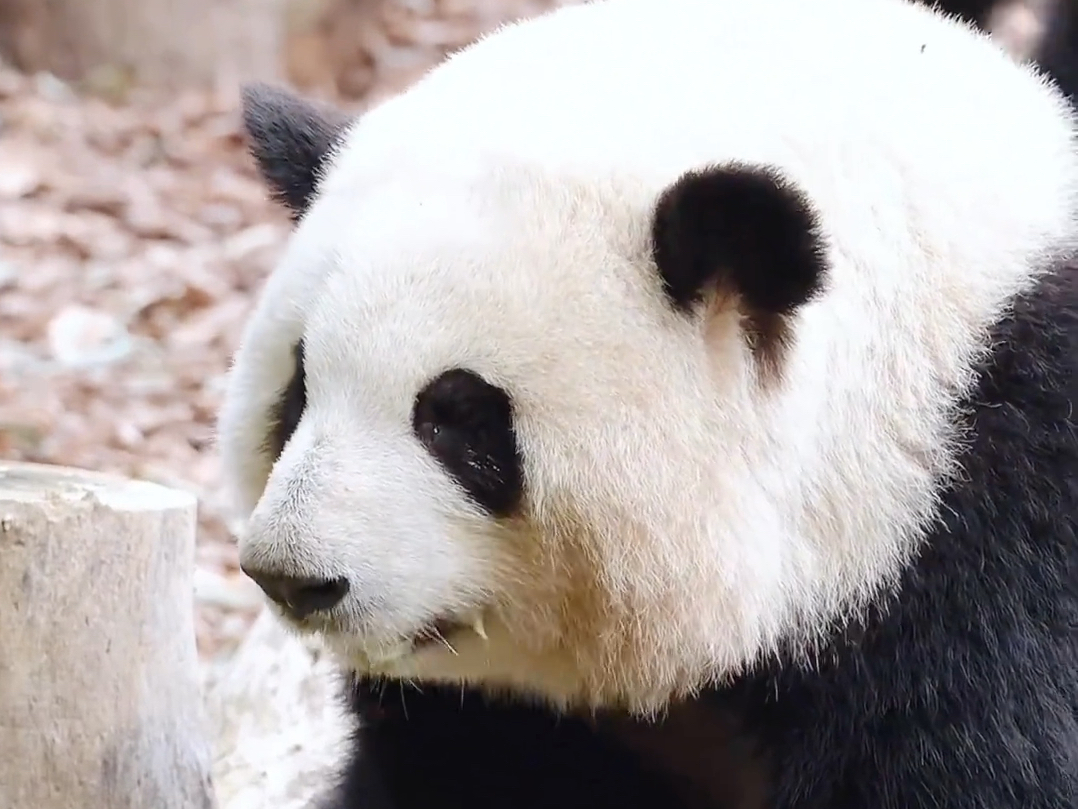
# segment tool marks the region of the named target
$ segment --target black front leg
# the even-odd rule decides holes
[[[407,685],[361,681],[353,686],[350,697],[361,724],[341,785],[325,809],[570,809],[679,809],[680,803],[668,786],[642,770],[634,756],[594,732],[592,725],[584,720],[554,715],[542,709],[493,701],[477,693],[450,687],[422,686],[422,691]]]

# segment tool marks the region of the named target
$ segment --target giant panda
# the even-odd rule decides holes
[[[346,673],[356,738],[324,803],[333,809],[1058,809],[1078,808],[1078,146],[1075,114],[1055,85],[968,25],[907,0],[594,0],[504,27],[450,57],[405,91],[355,118],[265,84],[243,90],[243,120],[258,167],[296,226],[249,319],[233,362],[217,427],[224,479],[245,522],[239,559],[287,627],[321,639]]]

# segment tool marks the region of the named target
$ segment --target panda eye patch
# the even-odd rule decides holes
[[[464,369],[452,369],[440,375],[425,386],[416,397],[412,420],[413,431],[421,443],[478,505],[495,516],[508,516],[519,505],[523,489],[523,474],[514,431],[511,399],[504,390],[487,382],[475,373]]]
[[[299,341],[293,348],[294,367],[293,374],[272,408],[270,415],[270,426],[266,444],[267,451],[274,460],[278,458],[297,427],[306,407],[306,392],[303,342]]]

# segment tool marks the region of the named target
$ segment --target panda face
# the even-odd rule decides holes
[[[925,9],[890,1],[618,0],[571,7],[504,30],[455,56],[405,93],[353,122],[264,86],[245,93],[245,121],[262,174],[296,219],[295,231],[249,322],[232,371],[218,430],[226,478],[247,518],[241,562],[296,630],[320,633],[351,667],[389,677],[471,683],[533,694],[556,704],[622,705],[648,711],[783,644],[807,641],[822,622],[871,598],[915,552],[955,459],[955,404],[970,382],[987,326],[1052,256],[1073,245],[1078,177],[1072,121],[1056,93],[985,40]],[[776,71],[775,53],[798,67]]]
[[[276,377],[250,385],[277,392],[259,425],[269,477],[252,485],[255,503],[241,546],[244,567],[259,581],[281,576],[312,582],[314,607],[343,592],[328,610],[283,603],[281,614],[299,628],[319,631],[356,666],[403,676],[479,680],[525,688],[541,675],[543,693],[573,695],[581,690],[578,656],[614,615],[630,616],[641,596],[628,573],[654,551],[668,557],[646,562],[659,587],[683,577],[680,560],[659,543],[646,519],[693,520],[688,501],[670,495],[688,484],[677,473],[690,454],[706,469],[708,452],[728,452],[706,436],[727,434],[711,406],[710,361],[693,318],[693,274],[712,248],[679,209],[691,194],[727,188],[741,207],[744,192],[774,196],[758,224],[742,223],[773,236],[786,224],[791,237],[776,244],[809,282],[789,283],[790,294],[808,299],[824,270],[810,212],[768,173],[716,171],[657,192],[629,187],[610,202],[587,185],[503,169],[482,179],[492,198],[469,205],[460,192],[432,193],[429,177],[414,198],[400,189],[383,189],[347,230],[338,218],[353,213],[327,195],[300,225],[286,262],[301,243],[303,267],[325,262],[318,283],[304,282],[276,299],[297,307],[297,331],[269,334],[286,360],[260,367]],[[652,253],[696,240],[698,251],[661,257],[668,274],[657,273]],[[540,189],[544,203],[512,194],[521,185]],[[406,219],[423,240],[391,234]],[[774,318],[796,303],[776,297]],[[754,350],[743,340],[731,350],[748,358]],[[610,215],[610,204],[626,206],[625,214]],[[670,418],[685,429],[670,431]]]

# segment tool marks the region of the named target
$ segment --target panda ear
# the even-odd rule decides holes
[[[318,183],[324,160],[350,122],[350,118],[341,112],[318,106],[286,90],[261,83],[251,83],[241,87],[242,122],[249,144],[249,149],[257,164],[259,171],[275,199],[289,210],[295,222],[306,211]]]
[[[771,167],[731,164],[686,173],[663,192],[655,206],[652,224],[652,253],[668,296],[676,308],[686,312],[711,289],[734,294],[747,317],[771,319],[793,313],[821,290],[826,271],[825,242],[817,217],[807,197],[777,170]]]

